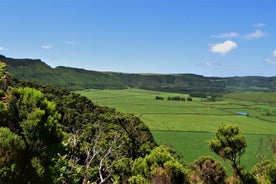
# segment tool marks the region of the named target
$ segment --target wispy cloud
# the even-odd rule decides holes
[[[276,51],[275,49],[272,53],[273,57],[272,59],[268,58],[265,59],[266,62],[270,64],[276,64]]]
[[[276,64],[276,59],[272,60],[273,59],[266,58],[265,61],[270,64]]]
[[[229,33],[223,33],[218,35],[214,35],[210,36],[213,38],[232,38],[240,36],[239,35],[239,33],[235,32],[227,32]]]
[[[264,34],[261,30],[255,30],[255,32],[251,33],[250,33],[244,36],[245,39],[250,40],[251,40],[263,37],[265,36],[265,32]]]
[[[251,26],[256,27],[258,28],[265,27],[265,24],[260,22],[260,23],[253,24],[253,25]]]
[[[222,63],[215,61],[211,61],[207,60],[202,62],[197,66],[211,67],[218,66],[222,65],[220,64]]]
[[[41,48],[44,49],[48,49],[48,50],[52,48],[54,46],[51,44],[47,45],[41,45]]]
[[[273,51],[273,56],[276,57],[276,50]]]
[[[1,46],[0,47],[0,51],[7,51],[8,49]]]
[[[69,45],[79,45],[80,43],[81,42],[71,41],[66,41],[65,43]]]
[[[211,45],[210,51],[214,53],[218,53],[222,55],[224,55],[228,53],[232,50],[238,47],[238,45],[234,42],[230,40],[226,40],[226,41],[222,43],[218,43],[214,45]]]

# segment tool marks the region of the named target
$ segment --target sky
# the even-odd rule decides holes
[[[0,54],[14,58],[25,58],[40,59],[52,67],[61,66],[66,66],[99,71],[111,71],[129,73],[161,73],[166,74],[191,73],[208,76],[276,76],[276,0],[270,0],[42,0],[0,0]]]

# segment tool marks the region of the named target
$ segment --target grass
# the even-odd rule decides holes
[[[257,92],[242,92],[244,93],[238,92],[240,93],[236,92],[238,93],[232,93],[225,95],[225,98],[238,100],[247,101],[262,103],[271,104],[276,105],[276,93],[274,92],[268,92],[264,94],[265,93]]]
[[[89,90],[77,91],[82,95],[86,96],[96,103],[100,105],[112,107],[121,112],[134,114],[142,119],[150,128],[156,141],[161,144],[165,144],[173,146],[177,152],[181,153],[185,162],[191,162],[202,155],[211,155],[223,162],[208,149],[207,141],[213,137],[216,130],[221,123],[237,124],[246,137],[248,144],[246,151],[242,158],[242,164],[248,169],[257,163],[257,154],[260,140],[264,139],[268,136],[275,135],[276,129],[276,107],[273,99],[276,99],[276,93],[269,93],[269,95],[260,93],[241,93],[227,94],[221,101],[213,102],[204,102],[199,98],[193,98],[193,102],[183,101],[168,101],[166,97],[179,96],[187,98],[187,94],[168,93],[135,89],[129,89],[125,90]],[[236,115],[236,112],[248,112],[249,116]],[[165,100],[155,100],[155,96],[162,96]]]
[[[208,147],[207,141],[214,137],[214,133],[206,132],[193,132],[189,131],[185,132],[177,131],[152,131],[154,137],[158,142],[159,144],[163,144],[174,147],[177,152],[180,153],[184,160],[189,163],[198,158],[202,155],[210,155],[221,162],[227,169],[228,173],[233,172],[228,162],[223,160],[212,152],[210,150]],[[241,163],[246,169],[250,169],[259,161],[258,158],[259,153],[265,155],[267,154],[268,158],[272,156],[269,148],[264,145],[259,149],[261,139],[265,142],[269,135],[245,134],[248,146],[247,146],[245,154],[242,157]]]

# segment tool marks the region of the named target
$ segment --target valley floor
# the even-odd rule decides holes
[[[88,90],[76,91],[81,94],[88,97],[95,103],[105,106],[112,107],[121,112],[134,114],[146,123],[150,128],[155,139],[158,143],[173,146],[176,151],[182,155],[185,162],[191,162],[202,155],[211,155],[218,159],[220,159],[208,149],[207,141],[213,137],[215,132],[220,124],[235,124],[242,130],[247,140],[248,145],[245,153],[242,158],[242,165],[249,169],[258,162],[258,154],[264,154],[269,157],[269,150],[264,144],[270,139],[275,138],[276,126],[276,106],[271,100],[276,93],[265,94],[261,94],[247,93],[232,94],[224,95],[219,101],[213,102],[207,102],[200,98],[192,98],[192,101],[168,101],[167,97],[180,96],[186,99],[190,96],[188,94],[168,93],[135,89],[121,90],[96,90],[92,89]],[[155,100],[156,96],[164,97],[164,100]],[[242,115],[238,112],[244,112],[249,115]],[[226,166],[229,170],[230,167]]]

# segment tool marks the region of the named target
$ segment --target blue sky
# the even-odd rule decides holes
[[[0,0],[0,18],[1,22],[0,33],[0,53],[9,57],[40,59],[53,67],[58,66],[69,66],[91,70],[124,72],[131,73],[193,73],[208,76],[246,76],[250,75],[271,76],[276,76],[276,1],[272,0],[42,0]]]

